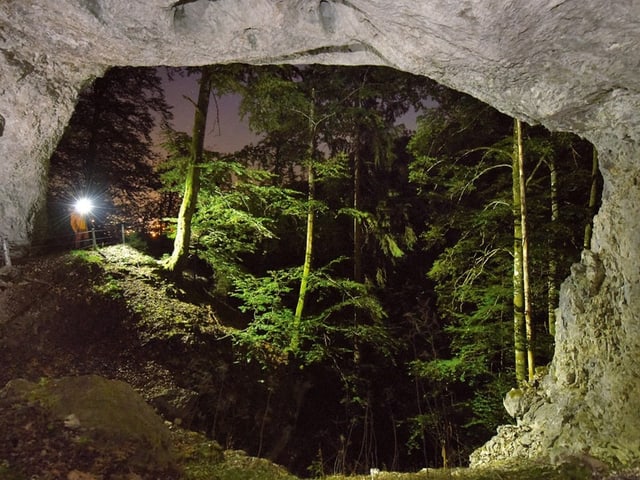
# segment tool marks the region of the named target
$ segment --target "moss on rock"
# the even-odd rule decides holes
[[[15,418],[15,429],[33,429],[35,440],[39,437],[56,438],[55,448],[51,448],[51,454],[60,456],[60,449],[68,455],[64,463],[65,469],[78,469],[101,475],[132,471],[142,475],[161,475],[163,479],[177,477],[177,466],[175,456],[172,450],[170,433],[164,423],[134,390],[124,382],[110,380],[94,375],[44,380],[37,383],[20,380],[10,381],[0,393],[0,407],[3,411],[3,418]],[[29,462],[28,455],[32,446],[30,442],[17,442],[12,450],[11,442],[2,445],[0,454],[19,469],[34,474],[32,465],[22,465]],[[44,469],[50,470],[51,462],[45,462]]]

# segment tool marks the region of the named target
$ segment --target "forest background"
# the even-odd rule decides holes
[[[188,192],[196,191],[188,221],[187,248],[174,269],[199,279],[201,308],[214,308],[225,325],[223,339],[234,361],[199,363],[196,374],[184,377],[185,387],[199,392],[198,413],[190,426],[227,445],[269,458],[298,473],[362,472],[374,467],[403,470],[466,464],[468,454],[490,438],[498,425],[510,422],[501,401],[508,390],[533,382],[551,359],[559,285],[590,240],[590,223],[598,203],[597,156],[589,143],[573,135],[521,124],[476,100],[422,78],[380,67],[277,66],[230,65],[188,69],[114,68],[83,91],[65,133],[51,159],[49,194],[50,242],[53,247],[68,235],[68,210],[74,199],[89,193],[97,204],[93,224],[105,233],[126,224],[129,242],[167,262],[175,248],[176,222]],[[224,131],[217,106],[231,96],[240,102],[240,113],[253,132],[253,142],[235,152],[221,153],[202,147],[207,136]],[[175,128],[163,87],[184,84],[184,78],[198,79],[199,91],[187,95],[194,117],[186,132]],[[419,112],[415,130],[408,130],[399,120],[412,111]]]

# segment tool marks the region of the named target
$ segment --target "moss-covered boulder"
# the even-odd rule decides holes
[[[100,478],[119,478],[134,473],[142,478],[178,478],[176,460],[172,450],[170,432],[160,418],[128,384],[93,375],[52,379],[44,379],[37,383],[21,380],[11,380],[0,392],[0,430],[4,431],[0,444],[0,460],[10,465],[12,469],[30,475],[50,475],[56,471],[60,478],[66,478],[71,470],[82,471]]]
[[[220,480],[297,480],[297,477],[291,474],[282,467],[265,459],[248,456],[245,452],[237,450],[228,450],[224,452],[224,461],[213,466],[208,473],[212,476],[203,478],[214,478]],[[199,477],[194,477],[195,480]]]

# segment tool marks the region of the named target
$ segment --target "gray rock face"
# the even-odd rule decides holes
[[[640,48],[640,3],[591,0],[445,0],[438,2],[363,0],[137,0],[3,0],[0,9],[0,236],[8,237],[14,249],[27,246],[37,233],[49,156],[70,116],[80,88],[113,65],[194,65],[231,62],[276,63],[378,64],[428,76],[446,85],[471,94],[509,114],[557,130],[573,131],[590,139],[599,149],[604,185],[603,205],[595,221],[592,247],[562,287],[554,362],[539,394],[517,426],[503,427],[494,441],[474,456],[475,464],[507,455],[545,458],[565,450],[596,456],[617,464],[640,460],[640,369],[635,358],[640,346],[640,273],[637,253],[640,249],[640,191],[638,187],[640,147]]]

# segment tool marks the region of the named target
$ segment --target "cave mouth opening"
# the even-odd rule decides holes
[[[37,240],[30,245],[36,250],[64,235],[68,228],[66,218],[78,198],[89,196],[96,200],[95,216],[101,223],[134,224],[139,220],[157,225],[159,218],[171,216],[168,211],[163,214],[148,212],[160,203],[170,210],[176,208],[175,199],[161,199],[149,193],[159,187],[155,169],[165,153],[162,147],[162,129],[165,124],[182,133],[191,134],[194,107],[198,92],[198,67],[111,67],[100,77],[87,84],[81,91],[72,116],[49,160],[47,195],[47,226],[37,232]],[[253,132],[249,125],[249,118],[240,112],[241,95],[229,85],[231,75],[243,76],[271,68],[297,68],[304,72],[308,65],[288,65],[254,66],[246,64],[217,65],[222,77],[226,78],[212,94],[208,115],[205,148],[223,154],[234,153],[261,140],[261,135]],[[424,102],[415,99],[409,107],[398,107],[404,111],[396,115],[394,124],[414,130],[420,109],[433,107],[433,101],[428,99]],[[362,67],[365,71],[372,69],[417,79],[422,78],[385,67]],[[326,70],[360,68],[345,66],[317,66]],[[101,172],[102,165],[111,165],[112,171]],[[117,95],[110,95],[109,88],[119,89]],[[144,108],[142,99],[147,99],[150,106]],[[115,145],[115,150],[101,146]],[[72,137],[74,129],[81,132]],[[137,210],[131,206],[146,206]],[[143,225],[136,224],[135,228],[142,229]],[[169,118],[163,115],[168,108]],[[120,182],[121,188],[113,187]]]
[[[521,444],[520,456],[552,457],[563,448],[577,453],[587,451],[600,458],[627,465],[638,460],[637,429],[633,428],[639,406],[635,376],[637,362],[628,352],[637,352],[638,271],[635,252],[640,251],[637,220],[632,214],[640,203],[636,186],[638,145],[637,28],[632,23],[638,17],[637,6],[629,1],[612,5],[601,2],[551,2],[545,5],[517,0],[504,9],[494,3],[470,2],[461,10],[452,2],[410,4],[400,1],[389,8],[388,2],[211,1],[111,3],[88,2],[52,9],[46,0],[36,0],[27,4],[9,3],[0,7],[4,54],[0,59],[5,80],[0,98],[0,113],[6,120],[0,143],[1,170],[0,235],[16,251],[28,252],[44,221],[46,162],[71,113],[80,84],[103,73],[105,65],[193,64],[242,61],[261,62],[296,60],[301,55],[322,63],[382,63],[429,76],[481,99],[504,112],[545,125],[550,129],[576,132],[592,141],[600,150],[605,195],[595,223],[591,248],[565,281],[552,374],[544,382],[543,408],[536,409],[518,428],[504,429],[495,450],[510,451],[505,445]],[[606,274],[600,284],[602,265]]]
[[[420,381],[423,394],[432,388],[451,400],[451,409],[444,404],[442,398],[415,399],[414,412],[404,412],[403,428],[407,437],[403,441],[408,453],[402,457],[388,457],[388,452],[397,452],[400,445],[379,441],[379,446],[374,447],[369,436],[374,430],[376,438],[397,438],[397,432],[386,425],[368,420],[366,414],[375,413],[375,418],[383,418],[398,410],[398,404],[416,396],[409,393],[410,382],[415,388],[415,378],[406,377],[407,385],[400,389],[408,395],[396,399],[398,403],[379,401],[375,404],[360,406],[356,416],[363,421],[356,426],[348,426],[347,418],[354,410],[344,409],[344,386],[336,379],[336,373],[318,368],[306,378],[302,375],[294,375],[290,380],[280,379],[271,386],[277,390],[266,392],[256,388],[247,399],[246,409],[256,412],[264,412],[263,421],[267,418],[270,425],[265,437],[255,438],[250,422],[245,418],[237,419],[240,426],[234,427],[231,420],[223,425],[213,425],[217,421],[205,413],[213,404],[217,408],[232,409],[229,403],[219,404],[219,393],[224,386],[216,384],[202,394],[203,403],[196,426],[224,443],[228,443],[230,438],[242,439],[243,448],[253,453],[264,453],[263,443],[267,440],[280,448],[267,452],[268,457],[287,465],[295,471],[302,471],[317,460],[318,445],[322,445],[323,453],[336,462],[341,454],[355,449],[345,444],[337,446],[330,438],[345,438],[349,435],[358,437],[358,445],[368,451],[368,455],[384,457],[387,465],[400,465],[405,469],[424,464],[436,466],[445,461],[464,465],[469,453],[490,438],[496,426],[508,420],[502,411],[501,401],[504,394],[514,383],[505,375],[497,375],[493,380],[488,372],[504,368],[506,372],[511,368],[507,344],[511,342],[510,323],[506,319],[509,311],[488,308],[482,313],[479,299],[459,301],[458,317],[451,316],[451,321],[460,321],[460,315],[490,323],[487,319],[495,316],[503,326],[494,331],[494,337],[502,342],[501,348],[494,351],[485,371],[473,372],[482,386],[479,399],[465,386],[460,371],[452,370],[447,374],[456,377],[454,385],[448,393],[443,372],[462,359],[460,355],[456,357],[453,344],[460,339],[448,338],[444,325],[436,323],[439,329],[438,352],[431,360],[446,359],[451,364],[424,362],[420,364],[424,369]],[[151,195],[147,201],[150,206],[174,209],[159,213],[126,212],[127,205],[141,205],[140,191],[134,188],[140,179],[153,180],[151,173],[156,164],[166,159],[166,153],[157,148],[161,137],[156,124],[161,115],[152,113],[135,122],[127,121],[126,110],[119,110],[111,103],[121,99],[127,104],[143,94],[150,95],[155,103],[170,96],[173,106],[173,125],[176,130],[189,134],[193,120],[193,111],[198,88],[197,76],[179,77],[176,71],[170,76],[162,67],[138,69],[112,69],[113,79],[108,74],[91,85],[82,94],[67,128],[67,134],[75,134],[61,140],[51,162],[50,198],[59,199],[65,195],[54,195],[57,188],[64,192],[72,188],[67,182],[81,182],[76,175],[84,170],[94,169],[92,180],[84,184],[80,190],[85,190],[87,184],[103,198],[103,212],[120,206],[124,212],[110,220],[119,226],[127,222],[127,229],[142,229],[147,223],[133,224],[130,219],[154,222],[177,214],[179,192],[174,191],[170,199]],[[390,129],[402,123],[412,125],[404,134],[407,138],[399,151],[395,152],[397,162],[391,170],[383,168],[377,172],[375,153],[370,147],[375,143],[372,139],[358,144],[369,157],[364,160],[373,178],[368,182],[387,180],[394,183],[394,192],[383,195],[377,204],[370,206],[372,214],[387,215],[383,218],[393,224],[393,218],[389,213],[399,206],[393,203],[393,198],[407,197],[409,188],[437,191],[452,181],[455,171],[439,171],[437,181],[421,178],[422,184],[411,185],[407,182],[410,163],[418,159],[410,159],[405,146],[413,134],[432,135],[431,143],[436,153],[444,152],[434,164],[424,164],[423,170],[433,172],[444,162],[448,161],[455,165],[470,169],[458,181],[458,191],[452,190],[447,191],[452,204],[441,203],[439,214],[453,215],[458,208],[472,208],[476,202],[463,198],[481,185],[488,192],[500,185],[503,189],[512,178],[508,175],[504,176],[502,170],[508,166],[503,153],[491,156],[499,146],[507,152],[511,152],[510,147],[505,148],[512,133],[512,120],[487,106],[480,103],[470,97],[454,92],[425,79],[380,67],[327,67],[318,68],[318,75],[321,81],[316,84],[315,89],[324,84],[330,93],[331,82],[342,76],[356,76],[358,81],[351,90],[341,85],[335,98],[353,100],[365,81],[371,81],[372,85],[365,84],[370,91],[377,87],[381,92],[369,94],[373,111],[386,102],[398,102],[399,93],[388,89],[388,84],[417,83],[423,82],[435,91],[421,109],[408,109],[402,115],[398,115],[399,107],[389,113],[397,116],[387,125]],[[536,148],[531,150],[534,161],[529,172],[531,187],[539,197],[531,205],[541,207],[538,220],[546,215],[550,219],[552,209],[549,205],[542,207],[542,191],[550,188],[551,177],[548,157],[551,143],[556,142],[563,159],[559,168],[568,178],[571,173],[579,178],[583,188],[591,171],[590,145],[571,135],[553,134],[540,127],[528,126],[526,135]],[[401,288],[394,288],[395,293],[389,293],[391,289],[383,289],[386,295],[404,298],[407,310],[403,312],[392,306],[394,318],[411,318],[414,323],[422,328],[435,322],[434,318],[445,314],[437,310],[437,294],[434,290],[434,279],[426,276],[428,262],[434,262],[438,256],[432,251],[426,250],[420,253],[416,252],[406,253],[414,265],[405,264],[404,278]],[[245,148],[247,139],[259,145],[265,138],[265,134],[254,136],[237,114],[241,100],[239,95],[218,95],[210,105],[212,123],[207,125],[206,132],[211,139],[206,148],[229,155]],[[576,232],[570,235],[565,232],[557,232],[548,226],[538,230],[539,239],[548,236],[544,243],[540,243],[537,248],[541,250],[548,247],[551,234],[561,233],[565,235],[563,247],[575,250],[572,256],[566,256],[564,265],[555,272],[559,280],[567,276],[570,264],[579,259],[579,251],[582,244]],[[391,369],[376,352],[363,349],[362,354],[369,358],[369,364],[350,367],[357,371],[378,371],[381,378],[386,378],[389,386],[407,373]],[[549,332],[549,309],[538,309],[536,321],[539,337],[546,340],[538,344],[536,354],[543,364],[551,360],[553,345]],[[484,246],[485,257],[467,256],[472,262],[469,272],[479,265],[490,265],[496,258],[498,248],[489,248],[488,230],[478,237],[479,244]],[[283,403],[287,395],[301,399],[293,414],[278,416],[273,410],[273,399],[268,395],[280,395]],[[129,147],[116,154],[107,145],[111,142],[120,147],[123,139],[137,140],[148,137],[151,143],[149,148],[136,150]],[[342,114],[342,129],[324,139],[325,154],[331,148],[330,139],[339,138],[344,144],[349,145],[345,137],[354,136],[353,130],[346,136],[346,109]],[[424,218],[419,216],[418,223],[411,226],[415,234],[425,236],[424,241],[434,242],[433,232],[428,230]],[[588,201],[584,198],[585,212],[567,211],[578,230],[583,233]],[[286,179],[302,191],[305,178],[299,164]],[[434,401],[440,405],[440,414],[430,420],[416,414]],[[494,198],[482,209],[486,214],[504,206],[505,196]],[[451,248],[456,245],[455,241],[460,235],[459,229],[452,229],[443,234],[439,241],[452,242]],[[121,88],[133,86],[134,94],[120,95],[109,89],[107,81]],[[326,438],[315,437],[315,443],[312,447],[302,436],[309,431],[326,433]],[[95,161],[97,157],[106,163],[113,162],[113,172],[100,173]],[[330,255],[330,249],[340,247],[337,239],[327,237],[322,255]],[[353,457],[351,467],[359,468],[366,464],[375,466],[372,458],[363,459]],[[128,125],[148,127],[144,134],[131,135],[129,131],[121,129]],[[422,121],[431,122],[432,132],[419,132],[417,116],[422,116]],[[327,412],[323,420],[331,419],[331,432],[327,433],[327,425],[321,423],[313,414],[319,411]],[[235,146],[223,147],[226,131],[232,136],[241,138]],[[286,143],[297,144],[294,134],[280,139],[280,151],[284,151]],[[123,182],[120,195],[114,195],[109,178]],[[537,273],[546,272],[550,268],[540,256],[535,267]],[[396,359],[399,364],[405,366],[422,359],[410,357],[405,351],[405,358]],[[446,106],[449,110],[442,116],[448,121],[437,125],[438,117],[433,113]],[[427,338],[420,338],[417,351],[428,351],[430,342]],[[292,242],[287,245],[288,255],[296,251],[302,259],[301,247]],[[155,75],[160,78],[160,88],[155,92],[148,80]],[[565,192],[566,198],[576,197],[575,192],[581,188],[575,186]],[[373,387],[360,385],[364,390],[358,393],[379,394]],[[463,426],[475,418],[482,425],[471,428]],[[152,182],[144,187],[153,194],[159,183]],[[470,113],[466,123],[456,116],[464,113],[466,108]],[[64,211],[56,217],[61,225],[66,228]],[[141,158],[140,165],[132,165],[133,152]],[[487,171],[497,175],[485,183],[483,176]],[[273,257],[283,256],[283,248],[275,247]],[[406,447],[411,441],[415,442],[419,438],[420,448]],[[290,445],[301,445],[300,452],[293,454]],[[544,287],[540,285],[536,294],[542,300]],[[499,297],[489,297],[493,294],[488,291],[484,300],[492,298],[494,304]],[[305,122],[298,121],[298,130],[305,131]],[[97,126],[91,120],[98,119],[101,114],[104,120]],[[368,374],[363,373],[361,377],[354,377],[365,383]],[[97,96],[102,103],[94,103],[92,108],[91,98]],[[229,69],[240,68],[251,69],[244,65],[232,65]],[[387,82],[375,81],[377,73],[381,75]],[[491,405],[491,415],[480,405]],[[248,255],[246,261],[257,261],[256,256]],[[345,231],[340,236],[347,240],[351,234]],[[504,220],[496,223],[506,232]],[[579,202],[574,198],[572,208],[578,209]],[[374,130],[374,126],[363,122],[367,130]],[[68,170],[69,165],[81,166],[76,170]],[[227,364],[221,364],[213,368],[230,368]],[[448,460],[442,456],[444,442]],[[154,161],[147,161],[146,154],[154,156]],[[139,78],[137,82],[131,82],[129,75]],[[262,67],[254,70],[266,70],[279,67]],[[484,218],[481,222],[494,222],[495,219]],[[428,157],[434,150],[428,150],[422,154]],[[430,430],[440,432],[434,435],[425,433]],[[170,248],[170,243],[164,243],[162,249]],[[454,401],[453,397],[462,397],[464,401]],[[112,201],[114,197],[120,197],[120,203]],[[465,225],[475,225],[468,218]],[[383,93],[388,96],[391,100],[383,100]],[[96,104],[102,109],[97,116]],[[119,239],[118,233],[113,233],[111,237]],[[398,77],[394,81],[388,78],[394,75]],[[429,295],[417,292],[429,290]],[[239,391],[231,396],[238,399]],[[108,112],[108,105],[116,111]],[[361,117],[367,120],[365,113],[360,113]],[[512,224],[512,219],[508,216],[507,223]],[[355,109],[356,105],[350,104],[348,108]],[[471,145],[464,145],[466,140],[471,141]],[[140,85],[146,85],[146,89],[140,90]],[[252,162],[257,162],[255,156],[250,158]],[[312,387],[306,387],[312,379]],[[404,210],[403,215],[412,216]],[[459,325],[462,330],[470,328]],[[224,110],[231,114],[225,117]],[[414,268],[423,263],[423,268]],[[326,407],[325,402],[335,407]],[[105,126],[108,122],[111,132]],[[503,260],[502,271],[506,267]],[[329,378],[322,380],[323,374]],[[413,296],[410,301],[406,295]],[[303,68],[311,70],[312,66]]]

